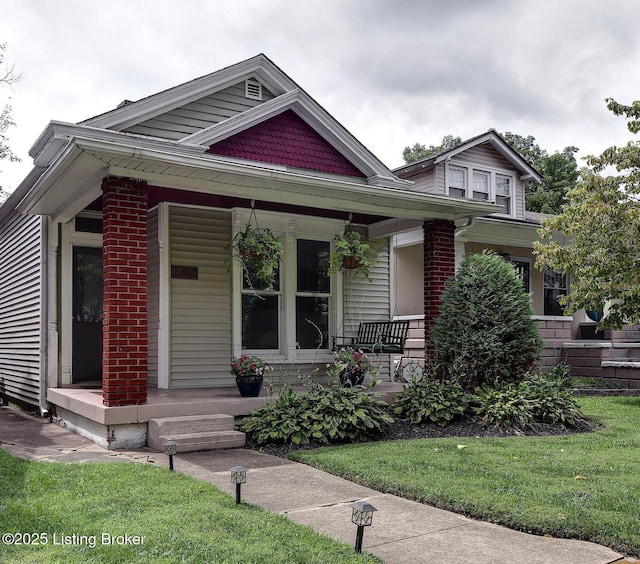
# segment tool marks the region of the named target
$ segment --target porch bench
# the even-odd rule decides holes
[[[343,347],[347,347],[356,348],[365,352],[380,354],[403,354],[408,334],[409,326],[409,321],[381,321],[379,322],[364,322],[360,323],[356,337],[345,337],[337,336],[333,338],[333,350]]]

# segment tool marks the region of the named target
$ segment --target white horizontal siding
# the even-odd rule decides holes
[[[251,99],[245,97],[244,81],[238,84],[175,109],[126,129],[130,133],[145,135],[167,139],[178,140],[245,111],[274,97],[270,92],[263,88],[263,101]]]
[[[40,389],[41,293],[40,289],[41,269],[41,218],[33,216],[23,216],[16,213],[7,218],[6,222],[0,233],[0,394],[19,401],[39,406]]]
[[[224,249],[230,240],[231,226],[229,213],[212,210],[187,208],[175,206],[170,208],[170,256],[172,265],[198,267],[198,280],[170,279],[171,319],[170,386],[175,388],[232,385],[234,381],[229,372],[232,358],[231,299],[231,278],[226,261],[228,254]]]

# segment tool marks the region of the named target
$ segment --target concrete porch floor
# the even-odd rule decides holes
[[[71,412],[101,425],[121,425],[143,423],[155,418],[177,417],[188,415],[200,415],[223,414],[237,416],[246,415],[251,411],[264,405],[278,395],[279,386],[274,386],[273,395],[263,388],[260,396],[255,398],[241,397],[235,385],[227,387],[175,389],[165,389],[149,388],[147,396],[147,403],[142,405],[114,407],[107,407],[102,404],[102,389],[70,388],[48,388],[47,399],[53,409],[58,408]],[[403,387],[401,383],[393,382],[380,382],[374,389],[384,400],[389,402],[395,394],[399,393]],[[295,390],[304,391],[307,387],[300,385],[293,385]]]

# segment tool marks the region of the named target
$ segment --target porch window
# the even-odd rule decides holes
[[[511,214],[511,177],[498,174],[496,176],[496,203],[503,206],[503,213],[507,214]]]
[[[489,196],[490,174],[486,172],[474,171],[473,174],[473,199],[480,200],[488,200]]]
[[[449,178],[448,187],[450,196],[455,197],[462,198],[466,197],[466,172],[464,168],[449,167]]]
[[[330,242],[324,241],[298,239],[296,243],[297,278],[296,297],[296,343],[298,349],[327,349],[329,345],[329,301],[331,290],[331,282],[328,273],[328,266],[330,251]]]
[[[518,276],[522,282],[526,292],[529,293],[530,291],[530,261],[521,259],[511,259],[511,263],[516,272]]]
[[[272,288],[268,290],[256,280],[253,272],[250,270],[243,272],[242,319],[242,348],[254,350],[274,350],[279,348],[281,298],[280,285],[280,272],[278,272]]]
[[[564,315],[564,309],[558,302],[559,297],[568,294],[568,282],[566,274],[550,270],[546,270],[543,276],[544,298],[544,315],[553,316],[560,316]]]

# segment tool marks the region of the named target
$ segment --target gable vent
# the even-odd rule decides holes
[[[262,101],[262,84],[255,80],[249,79],[245,81],[245,94],[246,98],[258,100]]]

